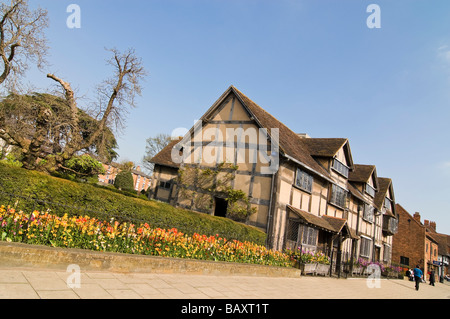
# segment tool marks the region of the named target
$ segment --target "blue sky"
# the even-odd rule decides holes
[[[189,128],[231,84],[235,86],[294,131],[307,133],[313,137],[344,137],[349,139],[355,163],[377,165],[378,176],[393,178],[396,201],[412,214],[418,210],[423,219],[437,221],[437,231],[450,234],[450,127],[450,1],[410,1],[350,0],[337,1],[295,0],[260,1],[254,0],[176,0],[121,0],[38,0],[31,3],[49,9],[50,27],[47,31],[50,47],[49,56],[50,66],[42,72],[31,69],[27,74],[28,81],[43,90],[54,87],[53,81],[46,79],[45,73],[52,72],[70,82],[83,104],[94,98],[94,87],[112,74],[105,61],[109,56],[104,49],[114,47],[123,50],[133,47],[141,58],[148,72],[137,108],[130,111],[126,128],[119,140],[121,158],[139,162],[145,152],[145,138],[168,132],[180,127]],[[73,2],[81,7],[81,29],[70,29],[66,26],[67,6]],[[381,29],[368,29],[366,7],[372,3],[378,4],[381,10]]]

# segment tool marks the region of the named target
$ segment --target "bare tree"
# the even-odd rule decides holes
[[[128,49],[124,54],[115,49],[107,49],[112,53],[112,57],[106,62],[113,67],[114,71],[113,76],[106,80],[97,88],[98,94],[98,102],[96,106],[100,117],[100,124],[102,128],[109,123],[117,130],[121,130],[124,126],[126,116],[129,107],[134,108],[136,95],[141,95],[141,87],[140,82],[146,74],[141,59],[136,56],[134,49]]]
[[[145,154],[142,160],[144,168],[151,172],[153,171],[154,165],[151,161],[152,158],[171,142],[171,136],[168,134],[158,134],[154,137],[151,137],[146,140],[146,147]]]
[[[114,124],[116,129],[123,127],[128,107],[135,107],[135,96],[141,94],[141,89],[140,82],[146,74],[141,59],[136,56],[134,50],[130,49],[124,53],[122,53],[115,49],[111,49],[113,56],[108,62],[114,69],[114,73],[112,77],[106,80],[103,84],[98,87],[99,97],[97,104],[97,113],[98,127],[89,134],[88,138],[81,140],[74,135],[71,143],[69,143],[68,153],[66,157],[72,155],[73,151],[89,148],[96,141],[100,140],[96,145],[98,154],[104,153],[106,145],[103,143],[107,141],[102,137],[109,125]],[[76,115],[76,104],[73,91],[68,83],[49,73],[48,77],[60,83],[65,93],[66,99],[72,110],[72,117],[73,127],[77,128]]]
[[[30,10],[28,6],[28,0],[10,0],[9,4],[5,3],[1,3],[0,8],[0,54],[3,70],[0,76],[0,84],[3,84],[11,75],[11,81],[8,81],[12,90],[17,86],[18,79],[28,68],[28,62],[36,63],[39,68],[45,65],[47,50],[47,40],[44,33],[44,29],[48,27],[48,18],[46,10],[39,8],[35,10]]]
[[[116,50],[111,50],[113,56],[109,63],[114,67],[114,76],[99,87],[103,95],[97,104],[97,116],[93,117],[78,107],[74,92],[70,84],[52,73],[46,76],[57,82],[63,88],[64,98],[58,98],[50,95],[24,96],[13,95],[3,101],[0,111],[0,138],[4,139],[8,144],[17,146],[21,149],[23,156],[22,162],[25,168],[32,169],[40,169],[50,172],[54,170],[66,170],[65,162],[81,152],[93,153],[102,161],[108,162],[115,153],[113,149],[117,147],[111,124],[119,122],[123,125],[127,108],[135,106],[135,95],[141,93],[140,82],[146,73],[140,60],[135,55],[134,50],[129,50],[123,54]]]

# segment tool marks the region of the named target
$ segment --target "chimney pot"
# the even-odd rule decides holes
[[[420,213],[419,212],[415,212],[414,216],[413,216],[415,220],[418,220],[416,221],[420,222]]]

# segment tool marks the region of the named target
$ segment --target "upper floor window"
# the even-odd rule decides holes
[[[332,168],[342,175],[348,178],[349,170],[349,169],[346,165],[341,162],[336,158],[333,161],[333,163]]]
[[[309,174],[305,172],[300,169],[297,169],[297,173],[295,185],[309,192],[313,191],[312,190],[313,177]]]
[[[409,259],[408,257],[400,256],[400,264],[405,266],[409,266]]]
[[[346,204],[347,192],[345,189],[334,184],[332,184],[330,201],[331,203],[343,208],[345,208]]]
[[[392,202],[387,196],[385,199],[384,205],[386,209],[387,210],[392,211]]]
[[[366,204],[364,208],[363,217],[363,219],[371,223],[374,221],[374,214],[375,208],[373,206]]]
[[[375,197],[375,188],[373,188],[370,184],[366,184],[366,188],[365,189],[366,193],[370,195],[371,197]]]

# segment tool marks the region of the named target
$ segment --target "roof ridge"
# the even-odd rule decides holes
[[[322,215],[322,217],[333,218],[333,219],[337,219],[345,221],[348,221],[346,219],[334,216],[326,215]]]

